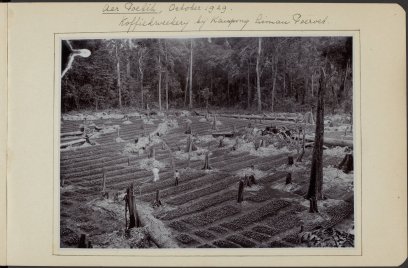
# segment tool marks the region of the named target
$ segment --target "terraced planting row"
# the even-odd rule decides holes
[[[124,226],[124,214],[118,218],[118,213],[124,213],[123,201],[104,201],[101,195],[103,187],[103,174],[105,174],[105,190],[123,194],[130,184],[134,183],[137,208],[142,209],[156,200],[156,191],[159,190],[162,207],[145,210],[158,221],[162,222],[170,232],[175,243],[182,247],[294,247],[298,245],[297,233],[302,225],[311,228],[313,224],[304,223],[299,216],[309,209],[301,201],[307,185],[307,173],[297,171],[293,172],[287,164],[288,152],[277,152],[269,155],[253,154],[249,151],[233,152],[229,146],[219,148],[219,139],[208,138],[212,131],[212,119],[205,123],[202,117],[168,117],[177,121],[178,127],[169,129],[158,138],[166,142],[172,153],[175,166],[181,174],[176,186],[169,151],[160,144],[155,145],[155,160],[165,165],[159,169],[160,180],[153,181],[153,171],[140,165],[142,161],[146,161],[148,152],[139,154],[125,153],[125,149],[128,144],[134,144],[136,139],[155,131],[160,123],[166,122],[164,117],[153,118],[154,124],[146,124],[139,118],[129,118],[132,124],[124,124],[122,119],[97,120],[93,122],[99,126],[110,126],[119,125],[120,141],[116,132],[100,134],[92,138],[96,145],[62,150],[60,171],[66,185],[61,190],[61,233],[63,246],[75,246],[73,233],[81,231],[88,234],[90,240],[101,241],[100,247],[110,246],[105,238],[101,238],[104,234],[103,223],[111,226],[105,232],[122,234]],[[185,154],[187,136],[185,132],[189,120],[196,139],[196,145],[211,152],[208,157],[211,170],[202,170],[204,163],[204,157],[189,161],[177,155]],[[277,122],[260,121],[216,117],[222,123],[217,126],[217,131],[246,130],[249,122],[253,126],[261,128]],[[352,203],[346,202],[326,212],[329,218],[321,226],[332,227],[353,215]],[[256,184],[244,187],[242,204],[237,202],[238,190],[238,182],[244,178],[244,172],[256,172]],[[81,121],[66,121],[62,121],[61,132],[78,131]],[[283,187],[288,171],[293,173],[293,178],[298,188],[286,191]],[[304,156],[304,169],[310,164],[311,150],[307,149]],[[105,208],[98,205],[97,213],[92,207],[95,202],[107,202]],[[328,156],[333,162],[339,162],[338,157]],[[104,217],[102,224],[94,221],[100,217]],[[280,121],[278,125],[291,125]],[[199,142],[206,135],[205,139]]]

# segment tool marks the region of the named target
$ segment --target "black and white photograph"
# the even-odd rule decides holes
[[[353,67],[353,36],[316,36],[294,35],[237,37],[223,36],[164,38],[62,39],[55,56],[60,58],[60,95],[59,172],[56,176],[59,184],[59,248],[116,249],[206,248],[355,248],[355,188],[353,147],[355,139],[353,120]]]

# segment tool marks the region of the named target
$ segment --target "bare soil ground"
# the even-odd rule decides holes
[[[96,145],[84,145],[61,150],[60,173],[65,185],[60,188],[60,227],[61,247],[77,247],[80,234],[85,234],[95,248],[216,247],[352,247],[354,243],[353,174],[346,174],[336,168],[346,154],[343,147],[328,148],[324,152],[324,184],[323,189],[326,200],[319,201],[319,214],[309,213],[309,202],[304,198],[309,182],[312,148],[307,148],[302,161],[289,166],[288,155],[296,157],[297,153],[293,148],[272,146],[255,150],[253,143],[242,143],[238,150],[232,150],[235,140],[226,138],[220,148],[219,140],[211,137],[213,121],[200,116],[192,116],[187,113],[165,116],[161,114],[146,118],[134,113],[124,120],[122,116],[110,116],[104,114],[91,117],[86,124],[93,124],[104,129],[90,138]],[[132,182],[135,186],[136,204],[143,227],[125,231],[125,205],[123,198],[126,189]],[[249,120],[223,117],[217,117],[217,131],[247,131]],[[352,140],[351,132],[345,133],[346,124],[333,120],[326,122],[326,137]],[[237,203],[238,184],[245,174],[255,174],[256,185],[244,188],[244,202]],[[83,123],[82,118],[69,115],[61,124],[61,133],[78,131]],[[190,165],[185,151],[187,138],[186,127],[190,122],[198,150],[190,157]],[[143,135],[158,132],[160,136],[155,136],[149,141],[154,144],[156,161],[146,160],[149,151],[142,151]],[[175,187],[169,152],[162,144],[163,140],[170,146],[176,168],[180,173],[179,185]],[[293,122],[252,121],[251,127],[261,129],[272,124],[291,127]],[[103,169],[106,173],[106,190],[118,199],[101,197]],[[202,170],[206,151],[210,151],[209,162],[212,170]],[[155,198],[156,190],[160,190],[161,207],[155,208],[151,205]],[[154,182],[152,167],[158,167],[160,179]],[[292,183],[286,186],[285,182],[288,171],[292,173]],[[308,126],[309,131],[313,131],[315,126]],[[137,137],[140,145],[134,145]]]

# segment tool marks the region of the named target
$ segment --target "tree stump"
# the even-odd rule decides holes
[[[238,191],[237,202],[240,203],[243,201],[243,194],[244,184],[242,180],[239,183]]]
[[[290,166],[294,164],[294,161],[293,156],[288,156],[288,165]]]
[[[103,197],[105,195],[106,187],[106,170],[107,169],[103,168],[103,174],[102,189],[102,193]]]
[[[187,154],[187,152],[190,153],[192,151],[196,151],[197,149],[197,148],[194,143],[193,140],[192,136],[190,134],[189,137],[187,139],[187,143],[185,151]]]
[[[207,152],[205,156],[205,160],[204,167],[201,169],[206,170],[210,170],[212,169],[209,164],[209,152]]]
[[[212,130],[217,130],[216,121],[216,117],[214,116],[212,127]]]
[[[88,248],[93,248],[93,247],[90,241],[88,241],[87,249]]]
[[[286,178],[286,185],[293,183],[292,182],[292,174],[291,173],[287,173]]]
[[[255,176],[254,175],[250,175],[248,178],[250,184],[253,185],[257,184],[255,178]]]
[[[136,227],[140,227],[140,220],[138,216],[136,208],[135,197],[133,191],[133,184],[132,184],[127,188],[126,192],[125,201],[125,214],[126,222],[127,224],[126,212],[128,209],[129,213],[129,224],[126,229],[130,229]]]
[[[233,152],[234,151],[238,149],[239,143],[238,136],[235,141],[235,143],[232,147]]]
[[[155,149],[153,146],[151,147],[150,148],[148,157],[154,159],[155,159]]]
[[[349,153],[348,155],[347,153],[341,162],[338,167],[338,169],[342,169],[345,174],[350,173],[348,172],[353,171],[353,154]]]
[[[128,166],[130,166],[130,157],[128,157]]]
[[[243,182],[244,182],[244,186],[252,187],[251,186],[249,179],[247,175],[245,175]]]
[[[78,248],[87,248],[86,237],[86,235],[85,234],[81,234],[80,237],[78,245]]]
[[[219,144],[218,148],[220,148],[224,147],[223,138],[221,138]]]
[[[185,134],[192,134],[191,125],[190,121],[189,123],[188,121],[186,128]]]
[[[156,194],[155,201],[153,203],[153,207],[160,207],[162,204],[160,200],[159,194],[159,190],[156,190]]]

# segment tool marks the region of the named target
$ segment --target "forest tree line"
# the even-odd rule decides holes
[[[350,113],[352,109],[352,37],[251,37],[235,38],[155,39],[120,39],[70,40],[72,48],[85,48],[91,50],[91,55],[86,58],[77,57],[68,71],[61,79],[62,101],[62,111],[132,107],[139,108],[153,108],[163,110],[174,108],[218,108],[245,109],[258,112],[263,111],[304,112],[313,109],[316,102],[319,79],[323,68],[330,68],[332,74],[326,86],[325,101],[327,112],[341,112]]]

